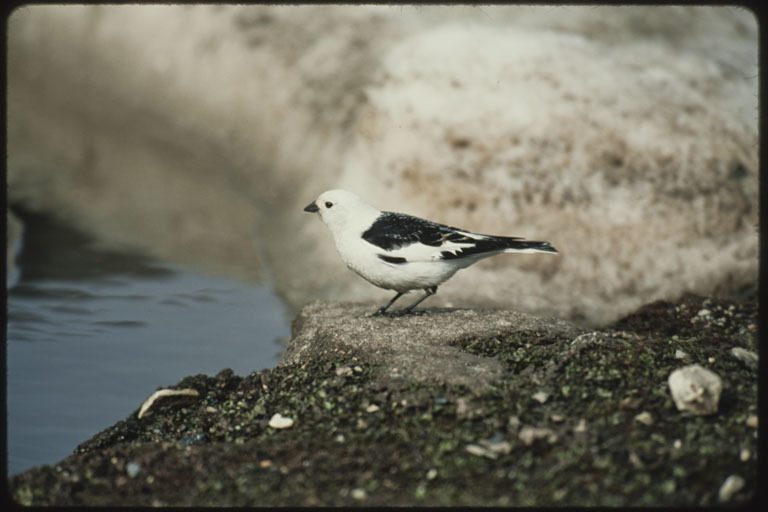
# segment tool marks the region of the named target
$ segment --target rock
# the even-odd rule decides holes
[[[672,397],[678,410],[690,412],[699,415],[705,415],[717,412],[719,399],[722,388],[722,383],[720,378],[717,374],[698,365],[694,364],[675,370],[669,375],[668,383]]]
[[[739,491],[744,487],[745,483],[744,479],[738,475],[729,475],[721,486],[718,492],[718,501],[722,503],[730,501],[733,495]]]
[[[645,411],[636,415],[634,419],[639,422],[649,426],[653,424],[653,417],[649,412]]]
[[[376,309],[375,305],[315,301],[302,308],[292,324],[292,337],[281,360],[281,365],[302,362],[324,356],[336,356],[351,353],[371,364],[387,366],[391,371],[381,373],[392,378],[403,378],[409,381],[465,385],[476,393],[487,389],[503,374],[503,366],[498,359],[471,354],[454,346],[463,340],[494,336],[501,337],[522,331],[538,333],[543,337],[575,337],[582,331],[570,323],[560,320],[541,318],[513,311],[497,310],[478,310],[431,308],[422,314],[391,318],[370,316]]]
[[[526,445],[530,445],[540,439],[546,439],[547,442],[551,444],[557,440],[557,434],[551,429],[544,427],[537,427],[525,426],[519,431],[518,438]]]
[[[126,463],[125,468],[126,473],[130,478],[134,478],[138,475],[141,470],[141,466],[136,463],[131,461],[131,462]]]
[[[758,355],[753,352],[748,350],[741,347],[733,347],[730,351],[731,355],[745,364],[749,368],[755,370],[758,368],[759,360]]]
[[[476,444],[469,444],[465,446],[465,450],[469,453],[473,455],[479,456],[483,456],[487,457],[491,459],[495,459],[499,456],[496,453],[486,448]]]
[[[283,417],[281,414],[277,413],[272,416],[269,422],[269,427],[276,429],[283,429],[292,427],[294,423],[294,419],[287,417]]]
[[[239,377],[228,371],[215,376],[188,376],[171,388],[198,390],[197,406],[184,409],[154,405],[152,414],[138,420],[135,412],[76,448],[75,453],[55,465],[32,469],[8,479],[14,501],[31,506],[152,505],[372,506],[415,505],[429,506],[522,503],[540,507],[575,506],[714,505],[726,475],[740,475],[744,487],[736,492],[732,479],[721,495],[733,506],[753,500],[758,485],[757,380],[752,371],[734,371],[728,375],[728,406],[706,419],[669,414],[670,401],[664,399],[663,378],[682,364],[671,355],[681,347],[697,362],[736,345],[755,349],[758,343],[742,345],[742,327],[758,321],[757,295],[747,304],[736,303],[735,325],[691,344],[689,316],[702,308],[700,297],[688,297],[680,304],[660,302],[603,331],[594,340],[623,340],[627,346],[595,342],[573,351],[569,342],[579,335],[555,322],[547,328],[514,313],[434,310],[412,317],[373,320],[362,315],[375,307],[347,306],[349,327],[340,319],[309,321],[294,326],[300,338],[312,327],[321,339],[305,339],[288,350],[303,348],[295,365],[285,364]],[[478,362],[493,358],[501,363],[502,377],[481,393],[448,383],[457,380],[445,374],[457,368],[434,365],[418,372],[417,362],[437,346],[437,355],[452,361],[449,350],[490,355],[460,360]],[[440,332],[443,323],[452,327],[476,315],[491,324],[478,326],[484,337]],[[615,399],[594,400],[595,385],[611,390]],[[271,416],[285,411],[290,430],[273,430],[281,415]],[[530,397],[545,389],[549,394],[544,406]],[[722,366],[740,367],[728,356],[716,356]],[[324,316],[340,307],[332,304],[315,309]],[[400,362],[415,348],[414,367]],[[721,312],[722,301],[713,300],[707,307]],[[502,325],[504,318],[519,318],[518,325]],[[383,335],[363,333],[366,325]],[[618,331],[642,334],[636,340]],[[395,366],[403,378],[389,376]],[[657,475],[660,463],[670,471]],[[461,378],[473,376],[471,368]]]

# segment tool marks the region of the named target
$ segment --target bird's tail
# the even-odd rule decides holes
[[[555,253],[559,252],[548,242],[544,241],[531,241],[513,237],[505,237],[504,240],[506,248],[504,252],[540,253]]]

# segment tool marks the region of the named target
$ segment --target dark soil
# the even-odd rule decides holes
[[[573,339],[522,331],[502,336],[463,340],[455,345],[470,353],[498,358],[506,370],[491,389],[479,393],[461,385],[417,383],[383,377],[383,366],[369,363],[362,352],[292,364],[238,378],[227,369],[214,376],[190,376],[171,387],[196,389],[201,396],[164,400],[140,421],[136,412],[79,446],[74,454],[54,466],[37,467],[9,479],[11,498],[24,505],[219,505],[231,506],[352,505],[496,505],[523,506],[574,505],[717,505],[719,488],[729,475],[739,475],[746,483],[729,501],[741,505],[755,498],[757,489],[757,371],[729,353],[733,346],[757,352],[757,293],[743,301],[688,296],[677,302],[654,302],[603,330],[586,333]],[[724,383],[718,413],[708,416],[694,416],[678,412],[670,396],[666,378],[675,369],[695,362],[717,373]],[[291,428],[275,429],[267,425],[275,412],[295,420]]]

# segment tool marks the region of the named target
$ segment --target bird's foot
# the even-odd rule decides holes
[[[426,314],[426,310],[414,310],[406,308],[405,309],[394,311],[383,311],[379,310],[369,316],[373,317],[379,317],[394,318],[406,316],[420,316]]]

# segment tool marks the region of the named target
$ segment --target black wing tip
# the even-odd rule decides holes
[[[407,262],[406,258],[402,257],[398,257],[383,255],[382,256],[381,254],[377,256],[382,260],[389,263],[396,264],[400,264],[405,263]]]
[[[541,250],[551,253],[556,254],[558,253],[557,249],[554,247],[548,242],[543,242],[542,245]]]

